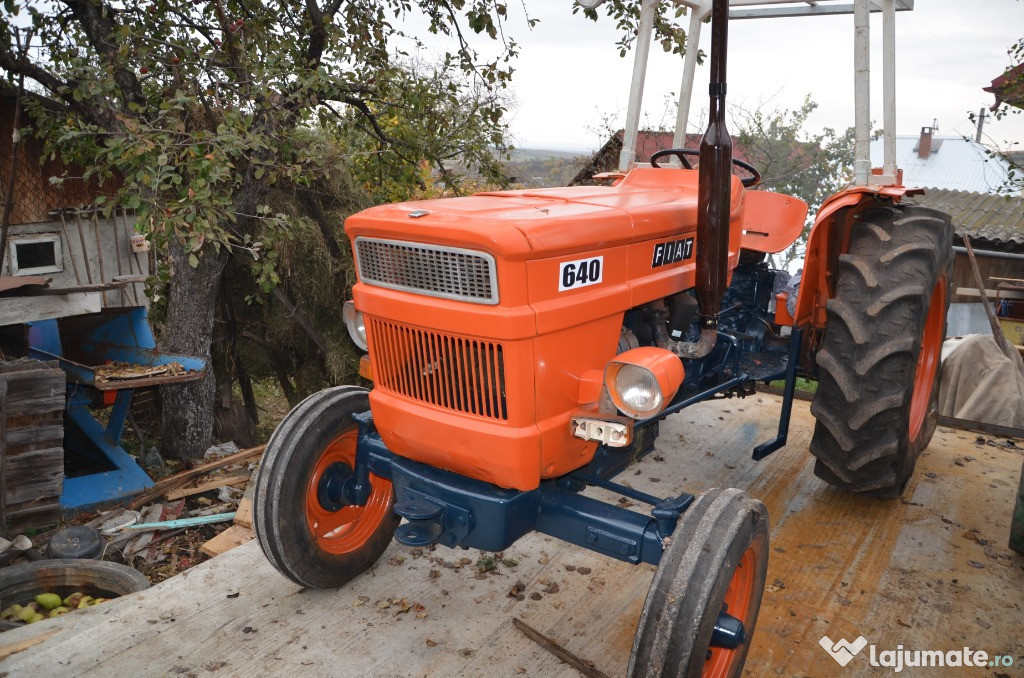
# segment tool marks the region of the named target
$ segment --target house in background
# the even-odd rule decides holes
[[[105,217],[96,206],[98,198],[117,188],[116,179],[105,186],[81,179],[85,171],[47,155],[41,141],[28,133],[17,146],[18,161],[12,177],[13,121],[17,94],[0,83],[0,187],[14,186],[6,246],[0,252],[0,536],[55,522],[64,513],[118,503],[152,485],[150,478],[120,444],[136,389],[202,378],[207,364],[199,358],[159,352],[147,315],[146,279],[153,265],[147,241],[135,231],[135,216],[118,210]],[[64,182],[49,181],[66,175]],[[19,126],[32,127],[30,119]]]
[[[963,137],[937,137],[935,127],[922,127],[919,135],[896,135],[896,163],[903,173],[903,185],[910,187],[933,188],[980,193],[992,193],[1005,192],[1004,186],[1008,175],[1009,163],[1001,157],[992,155],[984,145]],[[883,167],[883,140],[877,139],[870,144],[871,163],[873,167]]]

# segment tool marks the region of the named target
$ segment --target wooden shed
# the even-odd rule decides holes
[[[130,214],[118,212],[105,219],[94,206],[98,196],[112,193],[118,186],[113,178],[103,185],[94,180],[82,181],[83,170],[46,156],[43,142],[30,134],[21,139],[7,244],[0,261],[0,276],[23,277],[41,276],[50,280],[50,287],[66,290],[59,304],[62,315],[97,312],[105,308],[148,305],[143,282],[151,270],[147,252],[133,251],[134,220]],[[54,317],[53,299],[45,304],[31,288],[21,287],[33,296],[8,293],[0,307],[0,326]],[[0,139],[12,139],[15,97],[10,89],[0,89]],[[6,187],[11,163],[12,145],[3,142],[0,146],[0,186]],[[50,177],[64,177],[62,182],[52,182]],[[136,249],[146,249],[145,244],[136,242]],[[31,120],[22,125],[31,127]]]
[[[954,265],[954,303],[967,303],[980,301],[977,286],[963,243],[964,235],[970,239],[989,298],[1007,301],[1006,309],[1015,317],[1024,318],[1024,290],[1012,290],[1010,285],[999,285],[1003,281],[1024,279],[1024,201],[1023,197],[942,189],[927,189],[924,195],[915,197],[913,202],[947,212],[952,218],[956,233],[954,248],[956,255]]]

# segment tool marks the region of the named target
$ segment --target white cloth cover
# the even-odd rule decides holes
[[[944,347],[940,378],[939,413],[944,416],[1016,428],[1024,429],[1024,377],[1014,361],[1008,358],[1001,352],[992,336],[979,334],[947,341]],[[957,344],[947,356],[946,348],[953,342]]]

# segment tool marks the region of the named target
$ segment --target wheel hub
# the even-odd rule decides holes
[[[320,505],[324,510],[333,512],[342,509],[346,504],[343,499],[345,484],[352,475],[352,468],[344,462],[333,462],[322,473],[317,486],[317,498]]]
[[[734,650],[746,642],[746,635],[744,625],[742,621],[722,610],[719,614],[713,630],[710,645],[715,647]]]

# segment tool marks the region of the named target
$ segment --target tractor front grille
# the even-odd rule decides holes
[[[375,386],[386,390],[445,409],[498,421],[507,421],[506,395],[503,350],[499,343],[415,329],[368,317],[367,324],[372,354]]]
[[[355,239],[357,264],[361,280],[367,284],[444,298],[483,304],[498,304],[498,297],[494,259],[487,253],[459,248],[361,237]]]

